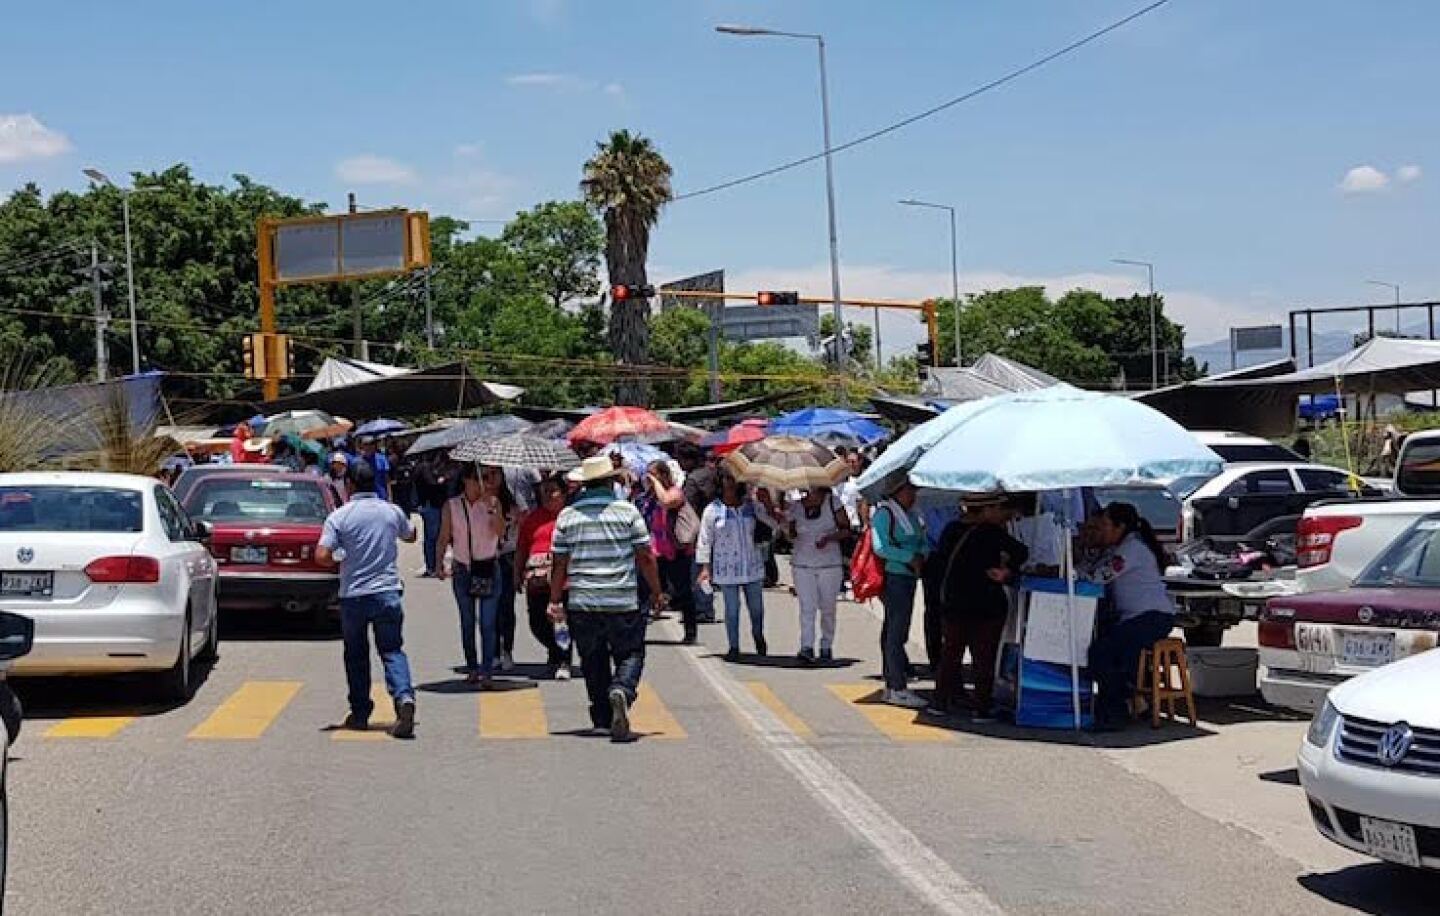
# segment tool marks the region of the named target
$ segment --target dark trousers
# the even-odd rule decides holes
[[[963,693],[962,663],[967,647],[972,657],[972,672],[975,682],[975,711],[983,713],[991,712],[997,660],[1006,621],[1005,616],[981,614],[952,614],[943,616],[941,659],[937,678],[934,705],[947,711]]]
[[[1153,610],[1119,622],[1110,627],[1092,643],[1089,654],[1090,667],[1099,689],[1096,705],[1097,720],[1106,723],[1123,723],[1128,715],[1126,704],[1134,689],[1134,681],[1141,652],[1169,634],[1174,626],[1174,615]]]
[[[548,615],[548,609],[550,594],[548,590],[530,591],[526,592],[527,613],[530,630],[534,638],[547,650],[547,663],[552,669],[562,664],[571,664],[572,648],[560,649],[555,640],[554,625]]]
[[[690,577],[691,557],[682,552],[678,552],[673,559],[659,559],[659,575],[662,586],[669,597],[671,609],[679,613],[682,619],[685,635],[689,637],[697,635],[698,627]]]
[[[892,572],[887,570],[882,591],[883,618],[881,632],[882,670],[885,687],[890,690],[899,691],[907,688],[909,662],[906,647],[910,632],[917,581],[914,576]]]
[[[939,584],[932,581],[932,577],[926,576],[921,579],[922,592],[924,640],[927,659],[932,677],[937,677],[942,661],[943,618],[939,596]]]
[[[516,585],[514,579],[514,553],[499,555],[499,606],[497,620],[498,645],[501,652],[513,653],[517,626],[516,603]]]
[[[590,704],[591,721],[596,727],[610,728],[612,714],[608,699],[612,687],[622,688],[631,704],[635,701],[644,666],[646,621],[641,611],[610,612],[571,611],[567,613],[571,635],[579,655]]]

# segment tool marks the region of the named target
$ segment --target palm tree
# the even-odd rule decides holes
[[[647,283],[646,266],[650,231],[658,221],[661,207],[673,197],[670,181],[673,170],[648,139],[622,130],[612,133],[607,142],[598,143],[595,155],[585,163],[581,188],[587,202],[603,215],[606,231],[605,256],[611,285],[643,286]],[[646,365],[649,347],[649,301],[638,297],[610,304],[609,344],[618,364],[639,367]],[[646,400],[646,386],[642,373],[619,382],[616,394],[617,403],[640,405]]]

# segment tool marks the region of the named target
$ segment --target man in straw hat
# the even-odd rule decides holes
[[[583,487],[577,499],[557,518],[552,545],[551,602],[548,614],[555,623],[567,622],[579,655],[590,702],[591,719],[597,733],[609,733],[612,741],[621,742],[631,739],[629,711],[636,698],[644,663],[646,620],[639,608],[636,570],[642,573],[660,610],[669,603],[662,588],[648,530],[640,511],[631,503],[614,495],[613,483],[620,471],[605,454],[587,458],[567,478]]]

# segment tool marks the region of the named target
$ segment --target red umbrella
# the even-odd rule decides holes
[[[766,438],[769,421],[763,418],[752,418],[743,421],[727,430],[713,434],[702,440],[701,444],[711,449],[717,455],[727,454],[745,445]]]
[[[607,408],[585,418],[568,435],[570,442],[586,441],[603,445],[622,439],[641,439],[671,435],[671,425],[656,413],[642,407],[621,407]]]

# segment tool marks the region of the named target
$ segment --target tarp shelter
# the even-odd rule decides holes
[[[311,392],[346,386],[404,374],[413,370],[404,368],[342,357],[330,357],[325,360],[307,389]]]
[[[1016,391],[1037,390],[1058,384],[1059,380],[1039,370],[1003,356],[986,353],[973,364],[965,367],[937,367],[929,369],[924,393],[953,403],[964,402]]]
[[[796,396],[800,391],[786,391],[752,398],[687,407],[656,409],[656,413],[669,420],[688,424],[737,416],[753,415],[759,408]],[[561,408],[530,406],[517,406],[511,411],[517,415],[533,421],[540,422],[557,418],[578,422],[602,408],[596,407],[578,408]]]
[[[1273,383],[1294,371],[1294,363],[1287,358],[1189,382],[1135,394],[1134,398],[1158,410],[1188,429],[1218,429],[1239,431],[1266,437],[1286,436],[1293,432],[1296,421],[1299,392],[1287,386],[1278,386]]]
[[[524,390],[517,387],[486,382],[473,376],[462,361],[420,370],[402,370],[388,375],[369,371],[378,365],[351,360],[328,360],[321,370],[321,375],[332,362],[345,364],[330,367],[329,379],[343,383],[330,387],[315,388],[264,404],[262,409],[267,415],[287,410],[314,408],[358,419],[383,415],[409,417],[438,413],[460,413],[518,397]],[[346,382],[347,377],[361,380]],[[379,367],[388,370],[397,367]]]
[[[1440,341],[1382,337],[1376,337],[1340,357],[1311,367],[1252,381],[1234,381],[1218,383],[1233,389],[1263,386],[1281,388],[1294,395],[1335,393],[1337,389],[1346,394],[1403,394],[1440,388]]]
[[[123,396],[128,411],[131,428],[138,431],[149,430],[158,424],[164,409],[161,397],[162,372],[148,372],[103,382],[71,385],[16,392],[11,396],[17,402],[59,419],[87,418],[95,416],[105,409],[112,397]]]

